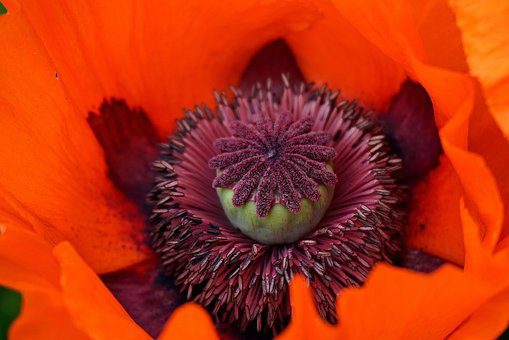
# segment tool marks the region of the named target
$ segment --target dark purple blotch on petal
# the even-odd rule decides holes
[[[401,267],[410,269],[414,271],[425,273],[430,273],[437,269],[446,262],[442,259],[427,253],[411,248],[405,248],[396,261],[395,264]]]
[[[435,123],[433,106],[430,98],[424,87],[409,80],[402,85],[400,92],[392,99],[388,112],[380,117],[379,119],[385,133],[395,150],[403,160],[403,170],[404,176],[408,184],[414,185],[424,178],[430,170],[438,166],[438,161],[439,157],[442,153],[442,148],[437,127]]]
[[[95,136],[103,149],[110,179],[117,188],[144,210],[146,210],[145,204],[147,191],[149,192],[155,176],[151,170],[151,163],[160,155],[157,147],[158,139],[156,131],[145,112],[138,108],[130,108],[125,101],[113,98],[109,100],[105,99],[100,106],[98,112],[89,112],[87,120]]]
[[[134,320],[139,325],[153,337],[157,337],[171,314],[178,306],[185,302],[184,298],[178,291],[174,285],[172,279],[165,275],[160,267],[154,267],[152,268],[139,268],[127,269],[122,271],[101,275],[102,281]]]
[[[289,46],[281,38],[266,45],[257,52],[250,62],[243,74],[240,82],[239,87],[246,95],[250,94],[254,84],[259,83],[263,84],[270,78],[273,80],[279,80],[282,73],[288,74],[293,83],[305,82],[304,78],[298,66],[295,58]],[[282,93],[283,89],[282,84],[275,84],[274,89],[276,93]]]

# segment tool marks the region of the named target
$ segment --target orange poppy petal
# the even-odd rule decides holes
[[[139,231],[143,225],[143,219],[132,203],[128,202],[112,185],[106,175],[106,168],[102,152],[85,120],[78,119],[62,87],[60,80],[55,78],[56,69],[37,39],[34,31],[15,3],[6,0],[5,5],[9,12],[1,16],[2,34],[0,41],[0,66],[2,74],[0,81],[1,92],[0,97],[0,153],[2,157],[2,166],[0,170],[0,188],[3,203],[0,208],[3,214],[15,215],[28,221],[36,231],[53,243],[63,240],[70,240],[96,271],[106,272],[130,265],[146,258],[148,253]]]
[[[482,339],[496,338],[506,329],[509,323],[509,248],[505,249],[494,255],[490,254],[488,249],[483,249],[478,237],[480,228],[471,215],[462,200],[461,208],[461,213],[464,229],[466,247],[472,248],[469,253],[477,255],[467,259],[466,270],[476,272],[477,275],[492,283],[492,287],[501,287],[500,292],[480,306],[453,334],[452,339]]]
[[[74,339],[89,338],[101,339],[108,338],[123,338],[143,339],[149,337],[127,314],[87,264],[80,257],[68,242],[61,243],[54,248],[35,233],[19,227],[11,227],[13,222],[9,221],[1,226],[0,243],[0,284],[21,291],[23,298],[22,310],[19,317],[14,323],[10,332],[11,338],[70,338]]]
[[[382,337],[395,338],[407,338],[409,334],[417,334],[421,338],[442,339],[451,335],[455,338],[495,338],[506,329],[509,314],[506,310],[509,299],[509,248],[496,254],[484,257],[480,270],[463,272],[460,268],[448,264],[444,265],[431,274],[421,274],[383,264],[377,265],[362,288],[347,288],[339,294],[338,305],[339,325],[334,328],[319,319],[314,309],[310,291],[302,280],[292,283],[292,300],[296,294],[303,294],[297,301],[294,319],[283,336],[290,334],[306,338],[306,334],[324,334],[328,337],[347,339],[369,339]],[[466,243],[469,248],[477,246],[474,252],[487,255],[487,249],[483,246],[478,234],[480,227],[463,203],[459,207],[461,220],[463,224]],[[500,311],[496,318],[491,314]],[[462,196],[460,202],[464,201]]]
[[[478,101],[475,84],[468,75],[453,72],[430,65],[427,61],[421,38],[416,32],[417,28],[412,26],[411,16],[408,10],[408,4],[402,1],[397,1],[390,4],[366,3],[354,6],[347,2],[337,2],[336,6],[352,24],[356,26],[363,35],[402,65],[409,76],[423,85],[431,96],[435,110],[437,125],[441,128],[450,123],[458,128],[449,128],[447,134],[441,133],[442,144],[451,143],[462,150],[467,150],[469,146],[468,125],[469,118]],[[477,168],[473,172],[484,172],[485,165],[476,161],[474,154],[466,164],[459,158],[455,157],[453,149],[444,148],[444,152],[449,159],[458,175],[463,175],[464,171],[470,172],[468,166]],[[460,190],[467,190],[469,196],[479,194],[473,192],[474,188],[462,178]],[[504,185],[506,180],[496,182],[501,188],[503,194],[507,190]],[[449,206],[439,206],[436,212],[448,210]],[[387,28],[382,31],[374,28],[373,23]],[[501,171],[497,171],[496,176],[504,178],[508,177]],[[498,151],[506,156],[498,159],[507,160],[509,152]],[[490,184],[489,191],[495,193],[498,189]],[[448,121],[453,117],[459,120],[456,124]],[[496,235],[500,231],[494,230],[492,235]],[[495,198],[495,203],[499,203],[499,198]],[[470,187],[463,188],[464,184]],[[443,249],[447,249],[445,243]],[[498,132],[493,130],[494,135]],[[479,152],[478,148],[474,151]],[[492,171],[497,169],[488,169]],[[482,134],[486,135],[487,131]]]
[[[428,177],[413,190],[413,201],[410,211],[409,224],[406,230],[405,240],[408,246],[418,249],[458,264],[463,264],[465,255],[463,235],[458,205],[463,192],[459,178],[447,157],[441,156],[439,167],[429,173]]]
[[[473,211],[474,215],[478,215],[482,222],[482,230],[479,230],[478,238],[482,239],[487,251],[491,253],[494,249],[499,239],[503,221],[504,213],[504,207],[497,186],[497,184],[490,170],[486,165],[485,162],[479,155],[466,151],[466,141],[464,137],[459,135],[458,131],[468,131],[468,127],[470,112],[466,110],[459,112],[440,132],[445,153],[447,153],[455,170],[462,184],[467,200],[469,210]],[[475,253],[470,252],[466,248],[467,258],[475,255]],[[479,181],[480,177],[484,180]]]
[[[0,284],[20,291],[23,295],[21,314],[14,322],[9,332],[9,337],[13,339],[28,339],[37,338],[54,339],[58,338],[79,339],[87,339],[86,335],[76,328],[62,300],[58,287],[58,280],[59,270],[58,265],[51,254],[51,247],[36,234],[20,228],[5,227],[5,221],[1,221],[0,230]]]
[[[285,339],[310,339],[314,338],[325,339],[337,339],[337,329],[326,322],[318,315],[316,308],[314,304],[311,291],[304,278],[300,276],[295,276],[290,285],[290,296],[292,308],[292,317],[291,322],[287,328],[276,338],[280,340]]]
[[[417,27],[414,16],[408,3],[402,0],[389,2],[369,2],[353,3],[345,1],[334,1],[335,8],[369,41],[389,57],[394,60],[403,68],[406,75],[423,86],[428,92],[432,99],[435,110],[435,118],[440,129],[455,113],[459,107],[472,103],[472,95],[471,84],[467,76],[432,66],[426,63],[426,54]]]
[[[481,155],[490,169],[494,176],[498,186],[502,200],[506,208],[504,212],[504,221],[500,238],[502,243],[504,238],[509,241],[509,173],[507,170],[507,164],[509,164],[509,140],[505,138],[502,132],[495,121],[493,116],[490,112],[481,93],[480,84],[476,84],[477,101],[469,125],[469,134],[468,143],[471,150]]]
[[[186,303],[174,311],[165,325],[158,339],[162,340],[185,339],[193,340],[214,339],[219,339],[216,329],[207,311],[202,307],[194,303]]]
[[[365,286],[359,289],[349,288],[341,293],[338,303],[338,309],[341,320],[339,329],[341,338],[368,339],[382,335],[394,338],[404,338],[411,334],[417,334],[423,338],[445,338],[460,329],[459,335],[472,336],[480,333],[480,325],[489,325],[494,327],[483,333],[492,335],[480,338],[493,338],[500,334],[508,324],[503,324],[509,314],[505,312],[494,320],[484,320],[491,317],[489,312],[507,305],[509,296],[505,293],[509,287],[509,248],[505,252],[492,256],[484,257],[482,263],[478,263],[481,267],[476,270],[469,268],[464,272],[459,268],[448,265],[443,266],[431,274],[420,274],[382,264],[378,265],[370,275]],[[487,254],[487,249],[483,247],[479,234],[480,227],[462,202],[459,209],[463,226],[468,254]],[[473,262],[467,257],[470,268]],[[495,301],[495,296],[503,300]]]
[[[509,201],[509,176],[506,169],[509,161],[509,144],[507,138],[509,134],[509,100],[507,96],[509,92],[509,48],[507,43],[509,38],[509,29],[506,24],[506,18],[509,14],[509,5],[504,3],[493,3],[489,2],[477,3],[473,1],[461,2],[451,0],[449,2],[454,11],[457,18],[457,24],[461,31],[466,56],[471,74],[477,77],[480,82],[476,87],[479,99],[470,124],[470,135],[469,142],[472,149],[482,155],[495,176],[503,200],[507,205]],[[509,212],[506,208],[502,237],[509,237]],[[486,138],[489,130],[490,138]],[[502,132],[496,127],[497,123]]]
[[[353,24],[328,1],[315,1],[324,15],[308,28],[303,31],[283,36],[288,42],[296,56],[297,61],[306,79],[320,83],[326,83],[332,88],[338,88],[346,98],[355,99],[368,108],[385,109],[393,95],[398,92],[400,86],[406,77],[402,68],[392,59],[380,51],[378,47],[362,36]]]
[[[180,2],[169,1],[132,3],[118,0],[99,3],[85,0],[71,1],[62,0],[44,4],[37,1],[23,1],[22,6],[49,52],[70,97],[77,105],[79,114],[84,118],[93,105],[99,105],[104,97],[116,97],[125,99],[129,105],[143,107],[163,136],[172,130],[175,118],[184,107],[191,107],[195,104],[212,100],[212,88],[225,89],[228,84],[237,82],[250,59],[261,47],[274,39],[309,26],[320,14],[309,1],[292,2],[268,1],[261,3],[255,0],[239,1],[206,2],[199,0]]]
[[[509,27],[506,20],[509,15],[509,6],[508,2],[492,1],[482,1],[484,2],[450,0],[449,2],[457,17],[457,23],[461,31],[466,55],[471,73],[479,79],[490,110],[507,137],[509,137],[509,99],[507,95],[509,91]]]
[[[494,292],[489,286],[478,279],[464,273],[459,269],[446,264],[430,275],[419,274],[381,264],[374,269],[366,285],[361,289],[348,289],[343,292],[338,301],[338,311],[342,316],[340,329],[342,338],[359,339],[365,339],[376,338],[382,335],[392,338],[406,338],[410,334],[418,334],[420,338],[441,339],[445,338],[453,331],[483,302]]]
[[[461,38],[461,33],[457,26],[455,14],[449,6],[446,0],[425,0],[421,1],[407,1],[407,5],[414,17],[415,23],[424,51],[425,62],[430,65],[463,73],[468,73],[468,68]]]
[[[460,339],[495,339],[509,326],[509,289],[497,295],[484,304],[471,315],[468,320],[463,323],[450,337],[451,340]]]
[[[61,268],[60,282],[64,302],[77,327],[94,339],[147,339],[151,338],[131,318],[116,299],[112,295],[93,271],[79,256],[69,243],[63,242],[56,246],[53,252]]]
[[[465,263],[465,272],[472,273],[490,283],[494,288],[498,287],[501,289],[509,288],[509,248],[504,249],[495,253],[490,249],[484,246],[484,240],[480,239],[479,235],[483,227],[483,221],[479,218],[474,219],[473,215],[467,207],[463,198],[460,200],[460,210],[464,232],[465,240],[465,245],[467,249],[467,255]]]

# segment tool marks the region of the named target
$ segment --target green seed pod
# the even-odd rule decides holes
[[[232,202],[233,190],[225,188],[217,188],[216,190],[224,211],[230,222],[244,234],[261,243],[272,245],[292,243],[300,239],[317,225],[324,215],[330,205],[334,192],[334,186],[319,185],[320,197],[318,201],[314,202],[303,197],[300,202],[301,208],[297,214],[290,211],[283,205],[278,203],[273,206],[266,217],[259,217],[256,213],[256,205],[254,201],[249,201],[241,207],[235,207]]]

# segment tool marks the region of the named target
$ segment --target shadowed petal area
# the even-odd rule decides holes
[[[165,276],[160,268],[150,263],[118,272],[102,275],[101,279],[115,297],[124,307],[128,313],[136,322],[139,325],[153,337],[159,336],[164,325],[168,318],[176,308],[185,301],[184,297],[180,294],[170,278]]]
[[[103,150],[108,168],[108,175],[116,187],[135,202],[143,211],[145,206],[146,194],[150,189],[154,179],[150,164],[158,157],[159,151],[156,145],[158,140],[156,131],[143,110],[139,108],[130,108],[124,100],[111,99],[103,101],[97,113],[90,112],[87,120]]]
[[[265,84],[268,78],[273,80],[278,87],[274,89],[277,93],[281,93],[284,85],[279,82],[282,73],[288,74],[292,82],[298,83],[305,80],[297,64],[295,57],[290,48],[284,40],[278,39],[266,45],[253,56],[242,76],[238,87],[246,94],[251,94],[252,86],[257,83]]]
[[[0,41],[0,87],[0,153],[3,157],[0,172],[1,212],[29,221],[27,225],[53,244],[66,240],[70,241],[94,269],[99,272],[107,272],[131,265],[148,257],[150,253],[144,243],[140,231],[143,225],[143,217],[132,203],[115,188],[108,177],[103,153],[85,119],[81,119],[65,92],[60,78],[55,76],[56,69],[33,29],[15,3],[9,1],[4,3],[10,12],[0,17],[2,28],[2,37]]]
[[[379,118],[385,132],[403,161],[403,171],[406,182],[411,185],[415,185],[426,176],[429,171],[437,166],[439,157],[442,151],[438,130],[434,118],[434,112],[430,97],[422,86],[410,81],[406,81],[402,86],[399,92],[392,100],[388,111]]]
[[[430,273],[434,271],[445,263],[445,261],[439,258],[434,256],[415,249],[409,248],[405,248],[399,258],[395,263],[400,267],[407,268],[418,272],[425,273]]]

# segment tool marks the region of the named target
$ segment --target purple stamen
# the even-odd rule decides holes
[[[309,282],[317,309],[322,317],[332,323],[337,321],[335,297],[344,287],[361,285],[372,267],[379,261],[391,262],[400,249],[405,215],[406,188],[401,184],[401,160],[395,157],[376,123],[356,104],[340,98],[337,91],[333,92],[324,87],[316,89],[304,84],[294,86],[284,77],[284,89],[279,93],[269,86],[256,85],[251,96],[245,96],[240,89],[233,89],[234,99],[228,103],[225,94],[216,94],[217,108],[214,112],[205,106],[197,107],[178,122],[175,134],[163,148],[160,160],[155,162],[156,180],[149,198],[154,206],[151,218],[153,247],[167,272],[174,276],[176,284],[188,298],[209,308],[218,323],[243,330],[254,326],[259,331],[271,330],[277,334],[290,319],[289,283],[295,274],[304,275]],[[299,211],[302,197],[314,201],[320,199],[318,188],[322,184],[335,186],[327,211],[313,229],[290,243],[268,245],[249,237],[231,223],[213,187],[233,189],[236,206],[249,200],[256,202],[256,216],[267,216],[275,203],[282,203],[292,212]],[[335,173],[327,170],[330,164]]]

